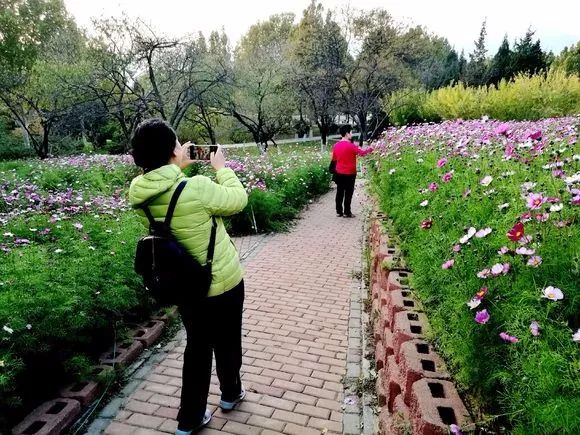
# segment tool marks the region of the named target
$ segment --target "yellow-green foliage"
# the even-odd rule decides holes
[[[530,77],[522,74],[509,81],[503,80],[498,84],[497,88],[493,86],[473,88],[460,83],[430,92],[422,91],[402,92],[394,94],[385,102],[385,108],[391,109],[391,119],[393,123],[399,125],[410,122],[427,121],[437,121],[441,119],[475,119],[484,116],[502,120],[532,120],[580,113],[580,77],[567,74],[560,70],[550,70],[546,75],[541,74]],[[407,116],[409,113],[418,114],[417,119]]]

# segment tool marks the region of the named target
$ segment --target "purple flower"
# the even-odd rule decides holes
[[[478,324],[485,324],[489,321],[490,317],[490,313],[485,309],[477,312],[476,311],[475,320]]]
[[[538,256],[532,256],[528,259],[527,264],[528,265],[534,267],[538,267],[542,262],[542,257]]]
[[[543,197],[541,193],[532,193],[528,195],[527,200],[527,207],[531,209],[539,209],[546,202],[546,198]]]
[[[452,249],[454,253],[455,251],[456,253],[461,251],[461,245],[457,244],[455,245],[454,245]]]
[[[449,427],[450,432],[455,435],[462,435],[462,433],[459,426],[455,424],[451,424]]]
[[[440,158],[442,159],[439,159],[437,163],[437,167],[441,168],[442,167],[449,161],[445,158]]]
[[[530,327],[530,331],[533,336],[539,336],[540,334],[539,329],[540,331],[540,327],[537,321],[536,322],[535,320],[531,322]]]
[[[430,183],[429,187],[428,187],[431,192],[435,192],[438,188],[439,187],[437,183],[433,182],[431,183]]]
[[[475,237],[477,238],[481,238],[485,237],[491,233],[492,231],[492,229],[488,227],[487,228],[481,229],[475,233]]]
[[[442,177],[442,181],[445,182],[450,182],[453,177],[453,173],[451,172],[447,172],[449,173],[445,173]]]
[[[498,335],[506,342],[512,343],[516,343],[520,340],[517,337],[510,335],[506,332],[502,332]]]
[[[453,259],[452,259],[445,261],[442,265],[442,269],[449,269],[453,267],[455,260]]]

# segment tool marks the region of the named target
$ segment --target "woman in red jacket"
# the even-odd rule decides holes
[[[364,156],[373,151],[372,147],[363,150],[358,146],[351,142],[352,138],[352,126],[347,124],[340,127],[339,131],[342,139],[334,145],[332,153],[332,160],[336,162],[336,170],[334,179],[337,185],[336,200],[336,208],[337,216],[341,217],[344,216],[349,218],[354,217],[351,211],[351,203],[354,190],[357,168],[357,156]]]

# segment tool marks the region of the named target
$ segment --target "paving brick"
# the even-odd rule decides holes
[[[305,426],[310,417],[303,415],[281,410],[276,410],[273,414],[272,418],[300,425]]]
[[[322,430],[310,428],[289,423],[290,424],[287,424],[284,430],[285,435],[286,434],[293,435],[320,435]]]
[[[224,432],[233,434],[246,435],[258,435],[262,432],[261,428],[248,425],[233,421],[227,421],[222,430]]]
[[[331,432],[342,433],[342,422],[337,422],[313,417],[309,421],[307,426],[312,427],[322,430],[326,429]]]
[[[314,406],[299,403],[294,410],[295,413],[303,414],[324,419],[328,419],[330,416],[330,410],[323,408],[321,408]]]
[[[247,423],[249,425],[267,429],[274,431],[281,431],[285,428],[286,423],[282,421],[274,420],[272,418],[268,418],[258,415],[252,415],[249,419]],[[266,432],[262,432],[263,435]]]
[[[263,396],[260,400],[260,404],[269,407],[288,411],[292,411],[296,405],[296,401],[295,401],[268,396]]]
[[[127,410],[138,413],[147,414],[153,414],[160,406],[152,403],[148,403],[135,400],[129,400],[124,408]]]
[[[157,428],[166,420],[163,418],[145,414],[133,413],[130,418],[126,420],[127,424],[153,429]]]

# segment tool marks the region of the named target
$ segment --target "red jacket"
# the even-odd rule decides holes
[[[364,156],[373,151],[372,146],[363,150],[362,148],[347,140],[342,140],[333,145],[332,160],[336,161],[336,173],[346,175],[356,175],[357,171],[356,164],[357,155]]]

